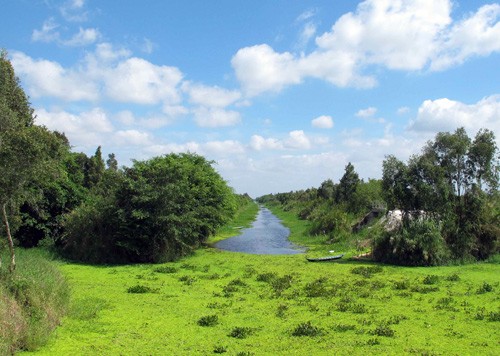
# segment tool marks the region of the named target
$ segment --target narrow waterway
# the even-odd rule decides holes
[[[243,252],[253,254],[294,254],[303,253],[305,250],[291,243],[288,239],[290,233],[289,229],[282,225],[281,221],[267,208],[260,207],[257,217],[250,228],[242,229],[240,235],[219,242],[214,246],[220,249],[237,252]]]

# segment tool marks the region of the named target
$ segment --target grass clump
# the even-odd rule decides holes
[[[159,273],[170,274],[175,273],[178,271],[177,268],[170,266],[162,266],[154,269],[155,272]]]
[[[476,293],[478,294],[482,294],[486,293],[494,291],[493,290],[493,286],[490,284],[486,282],[485,282],[477,289]]]
[[[127,293],[136,294],[142,294],[154,292],[154,291],[155,290],[148,286],[138,284],[138,285],[133,286],[128,288],[127,291]]]
[[[423,280],[423,284],[428,285],[432,285],[437,284],[438,280],[439,282],[439,277],[436,275],[427,275]]]
[[[234,327],[228,335],[230,337],[236,338],[239,339],[243,339],[253,334],[254,330],[253,328],[247,327]]]
[[[210,327],[217,325],[219,320],[217,315],[208,315],[200,318],[197,322],[197,323],[199,326]]]
[[[301,323],[295,327],[293,331],[292,332],[292,336],[303,337],[301,336],[306,336],[311,337],[323,335],[324,333],[323,329],[312,325],[310,321],[302,323]]]
[[[360,275],[366,278],[371,278],[374,274],[383,272],[383,268],[382,267],[377,265],[378,266],[368,266],[370,267],[362,266],[354,267],[351,271],[351,273]]]
[[[323,297],[330,296],[331,294],[329,290],[327,289],[326,282],[329,280],[325,277],[321,277],[313,281],[314,282],[307,283],[304,289],[307,297]]]
[[[215,347],[214,345],[213,353],[219,354],[226,353],[227,351],[227,346],[220,345],[216,345]]]
[[[372,332],[373,335],[387,337],[394,337],[395,333],[395,331],[394,330],[390,328],[389,324],[385,323],[381,323],[383,324],[379,324]]]

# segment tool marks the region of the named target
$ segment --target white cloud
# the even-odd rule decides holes
[[[88,12],[83,10],[85,5],[85,0],[69,0],[64,3],[59,9],[61,14],[66,21],[78,22],[82,22],[88,20]]]
[[[333,128],[334,124],[333,122],[333,118],[330,116],[322,115],[312,120],[312,126],[316,128],[320,128],[327,129]]]
[[[124,145],[131,146],[129,145],[140,146],[145,146],[150,144],[151,140],[148,133],[137,131],[139,130],[118,130],[114,135],[114,139],[115,143],[121,146]]]
[[[101,36],[100,32],[94,28],[90,28],[84,29],[80,27],[79,32],[75,34],[72,38],[66,41],[63,41],[63,44],[70,46],[84,46],[92,44],[96,42]]]
[[[230,105],[234,103],[241,98],[241,92],[234,90],[229,90],[215,86],[212,87],[199,84],[194,84],[186,83],[184,86],[184,90],[189,93],[190,101],[194,104],[199,105],[207,107],[212,107],[223,108]]]
[[[239,112],[217,108],[209,108],[202,107],[194,109],[194,115],[196,124],[201,127],[216,127],[233,126],[239,124],[241,121],[241,117]]]
[[[131,102],[141,104],[153,104],[165,101],[172,103],[178,103],[180,99],[177,86],[179,85],[182,79],[182,73],[176,67],[162,66],[158,66],[140,58],[133,57],[121,62],[114,68],[107,70],[105,79],[106,87],[106,94],[114,100],[122,102]]]
[[[410,112],[410,108],[406,106],[398,108],[397,113],[398,115],[402,115],[406,114]]]
[[[203,148],[203,152],[210,155],[225,156],[230,156],[236,154],[240,154],[245,152],[244,146],[240,142],[232,140],[226,140],[224,141],[210,141],[206,143],[202,146]]]
[[[369,108],[359,110],[356,114],[357,117],[364,118],[368,118],[372,117],[376,114],[377,110],[375,107],[367,107]]]
[[[298,149],[307,149],[311,148],[311,143],[309,139],[306,135],[303,130],[294,130],[289,133],[289,138],[285,141],[285,145],[287,148]]]
[[[305,24],[299,37],[298,44],[298,48],[304,48],[314,36],[316,33],[316,25],[310,22]]]
[[[59,27],[58,23],[57,25],[52,17],[44,22],[41,29],[39,30],[36,29],[33,31],[31,39],[35,42],[47,42],[45,43],[51,42],[58,41],[60,36],[59,32],[55,30]]]
[[[59,110],[48,111],[44,109],[37,109],[35,112],[37,116],[36,122],[40,125],[43,125],[50,129],[65,133],[72,145],[80,149],[94,148],[106,142],[108,137],[113,132],[114,128],[106,113],[100,107],[95,109],[77,114],[73,114],[65,111]]]
[[[296,20],[297,22],[301,22],[306,21],[315,16],[317,11],[316,9],[308,9],[299,15]]]
[[[494,52],[500,51],[500,4],[483,5],[477,12],[457,23],[446,31],[439,50],[433,59],[430,69],[437,70],[442,70],[462,63],[469,58],[473,56],[486,56]]]
[[[459,127],[463,127],[470,133],[474,133],[481,128],[487,128],[496,133],[500,133],[500,95],[494,95],[485,98],[473,104],[467,104],[445,98],[424,101],[419,108],[417,116],[414,121],[410,121],[409,130],[416,132],[425,132],[452,131]]]
[[[99,97],[99,92],[98,85],[90,78],[81,71],[63,68],[59,63],[46,60],[35,60],[28,56],[20,52],[14,52],[11,54],[12,62],[17,74],[23,78],[27,86],[29,94],[34,97],[52,96],[71,101],[85,100],[94,101]]]
[[[500,51],[500,4],[486,5],[482,7],[475,13],[453,24],[451,16],[452,4],[451,0],[425,0],[413,1],[391,0],[366,0],[358,5],[355,12],[350,12],[340,17],[328,32],[316,37],[316,48],[309,54],[298,55],[287,52],[279,53],[266,44],[243,48],[238,51],[232,59],[232,65],[236,75],[245,93],[250,97],[266,92],[279,92],[288,86],[298,84],[309,77],[325,80],[339,87],[348,87],[370,88],[377,84],[376,78],[367,72],[375,66],[392,70],[419,71],[428,68],[432,70],[445,69],[453,65],[457,65],[474,55],[486,55]],[[307,33],[312,34],[312,27]]]
[[[302,79],[294,57],[291,53],[286,52],[281,54],[276,52],[268,45],[264,44],[250,47],[246,47],[239,50],[231,60],[232,65],[235,70],[238,79],[242,85],[243,89],[248,96],[254,96],[266,91],[278,92],[287,85],[300,83]]]
[[[250,140],[250,147],[254,150],[258,151],[267,150],[278,150],[283,149],[283,143],[278,140],[274,138],[265,138],[259,135],[253,135]]]

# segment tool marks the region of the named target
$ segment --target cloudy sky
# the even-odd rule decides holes
[[[236,191],[254,196],[315,187],[328,178],[338,181],[349,161],[363,178],[380,178],[383,158],[389,153],[405,160],[439,131],[452,131],[463,125],[472,137],[482,126],[500,134],[500,2],[474,0],[367,0],[362,2],[343,0],[219,0],[147,1],[47,0],[3,0],[0,27],[0,46],[6,49],[37,114],[37,123],[66,133],[75,149],[92,155],[100,144],[105,155],[114,151],[121,165],[131,165],[131,159],[143,159],[172,152],[196,152],[218,163],[214,166]]]

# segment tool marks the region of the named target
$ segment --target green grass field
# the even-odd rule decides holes
[[[277,256],[240,254],[205,248],[177,262],[155,265],[95,266],[58,262],[71,287],[71,310],[45,346],[36,353],[42,355],[203,355],[226,352],[230,355],[340,355],[349,354],[498,355],[500,347],[500,265],[496,262],[469,265],[431,268],[411,268],[387,266],[344,259],[337,262],[308,263],[302,255]],[[287,217],[287,224],[292,224],[292,217]],[[234,226],[245,225],[242,220]],[[296,236],[295,241],[306,241]]]

